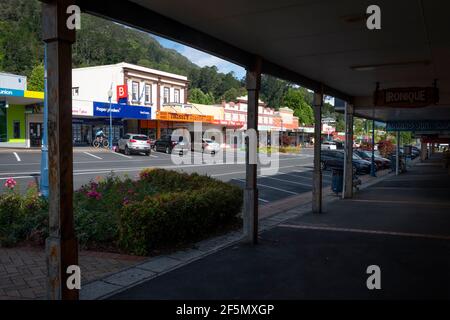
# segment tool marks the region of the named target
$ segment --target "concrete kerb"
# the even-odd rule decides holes
[[[80,299],[84,300],[105,299],[142,283],[160,276],[164,274],[210,255],[218,251],[229,247],[241,242],[245,238],[241,229],[214,238],[201,241],[195,244],[192,249],[183,250],[170,254],[151,258],[139,264],[83,285],[80,294]],[[260,220],[260,226],[259,233],[269,230],[291,219],[296,218],[311,212],[311,200],[298,206],[275,213]],[[374,185],[395,175],[395,173],[389,173],[385,175],[365,182],[358,189],[362,190]],[[328,191],[323,200],[325,206],[342,199]]]

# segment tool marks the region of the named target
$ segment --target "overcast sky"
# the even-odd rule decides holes
[[[161,45],[166,48],[174,49],[194,63],[202,67],[207,66],[216,66],[220,72],[225,73],[232,71],[239,80],[245,76],[245,70],[241,67],[206,53],[178,43],[156,36],[154,36]]]

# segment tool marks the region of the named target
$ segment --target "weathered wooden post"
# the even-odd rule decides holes
[[[79,298],[79,290],[69,290],[66,284],[68,276],[66,272],[68,267],[72,265],[78,265],[78,246],[74,230],[73,209],[73,161],[72,138],[72,45],[75,41],[75,30],[69,30],[67,24],[68,14],[67,9],[74,1],[64,0],[47,0],[43,5],[43,39],[47,47],[47,69],[48,89],[47,93],[48,105],[48,140],[49,174],[49,237],[46,243],[47,264],[48,268],[47,298],[52,300],[67,299],[74,300]]]
[[[344,171],[344,183],[343,198],[352,198],[353,194],[353,114],[354,110],[353,105],[347,103],[345,107],[346,107],[345,118],[345,138]]]
[[[321,140],[322,118],[321,111],[322,113],[323,99],[323,92],[322,88],[319,92],[315,92],[314,95],[313,106],[314,110],[314,158],[313,181],[313,185],[312,196],[313,194],[312,209],[313,213],[322,213],[322,179],[321,156]]]
[[[244,231],[247,241],[256,245],[258,238],[258,200],[257,177],[257,156],[258,138],[257,133],[258,125],[258,119],[259,93],[261,81],[261,59],[256,57],[253,65],[247,69],[246,78],[246,85],[248,93],[247,129],[246,146],[246,186],[244,192]],[[256,134],[252,136],[252,131]]]

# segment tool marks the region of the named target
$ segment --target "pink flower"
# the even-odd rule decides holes
[[[13,178],[9,178],[4,185],[7,188],[12,189],[10,190],[14,189],[17,183]]]
[[[95,190],[91,190],[91,191],[87,193],[87,196],[90,198],[95,198],[96,200],[100,200],[102,196],[100,193]]]

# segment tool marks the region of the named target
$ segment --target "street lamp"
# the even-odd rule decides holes
[[[113,96],[112,88],[112,84],[111,82],[111,87],[108,91],[109,109],[110,122],[109,127],[109,148],[112,150],[112,113],[112,94]]]

